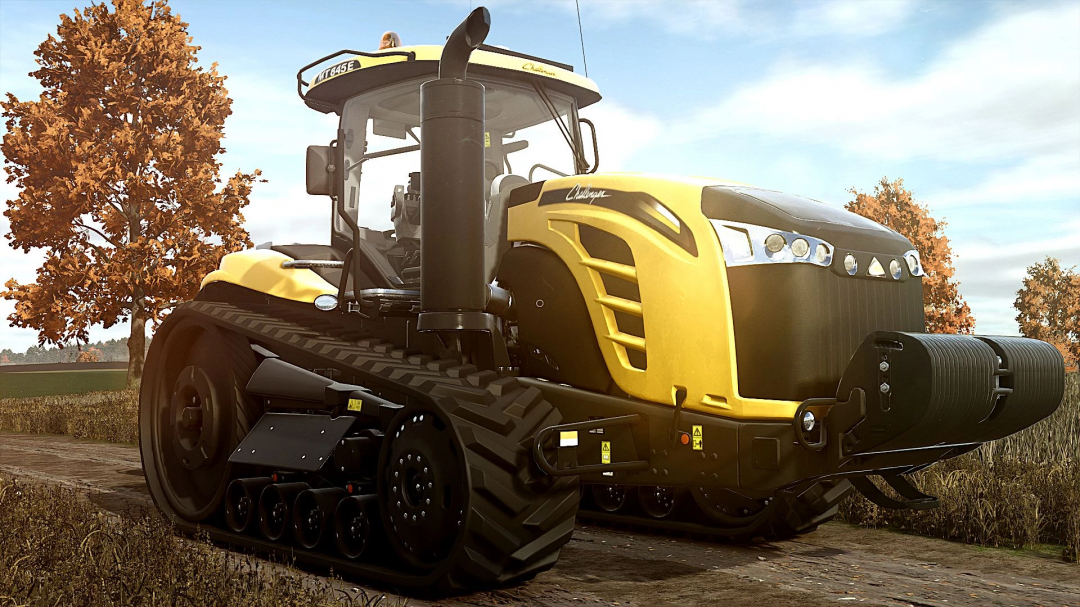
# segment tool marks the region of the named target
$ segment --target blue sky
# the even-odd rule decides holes
[[[606,98],[582,113],[598,122],[603,170],[649,171],[725,178],[814,197],[839,206],[851,198],[848,189],[870,190],[881,177],[901,178],[936,217],[947,219],[962,293],[973,309],[980,334],[1017,334],[1012,303],[1027,266],[1051,254],[1070,266],[1080,264],[1080,2],[991,2],[882,0],[801,2],[580,0],[588,72]],[[374,49],[383,30],[396,30],[407,44],[438,44],[477,2],[324,1],[319,3],[175,0],[170,5],[188,22],[202,63],[218,62],[235,105],[226,126],[224,173],[261,168],[270,182],[258,185],[245,215],[254,242],[324,242],[328,239],[329,203],[303,193],[303,148],[332,138],[333,120],[306,108],[295,95],[295,72],[300,66],[341,48]],[[574,1],[527,2],[489,1],[493,24],[488,42],[567,63],[583,72]],[[37,96],[32,51],[58,24],[58,15],[83,5],[72,0],[0,0],[0,90],[25,99]],[[39,256],[12,251],[5,242],[0,245],[0,280],[32,281]],[[36,343],[36,333],[0,324],[0,347],[21,351]],[[127,326],[91,330],[92,340],[126,336]],[[1,184],[0,200],[16,196],[13,185]],[[0,301],[0,315],[7,317],[13,305]]]

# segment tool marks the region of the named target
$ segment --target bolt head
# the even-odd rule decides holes
[[[888,362],[884,361],[882,361],[879,365],[879,370],[884,373],[884,372],[888,372],[890,367]]]

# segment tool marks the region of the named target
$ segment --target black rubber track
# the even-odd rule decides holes
[[[559,423],[561,417],[536,388],[523,388],[515,378],[499,378],[493,372],[409,352],[376,339],[349,341],[276,316],[288,314],[280,305],[256,311],[218,302],[196,301],[180,305],[161,326],[151,346],[146,365],[151,368],[161,357],[171,329],[188,321],[212,325],[268,347],[286,360],[303,360],[338,369],[370,388],[391,390],[403,396],[407,406],[434,407],[452,420],[456,435],[466,455],[470,498],[461,534],[450,558],[431,571],[408,571],[280,545],[258,538],[231,533],[222,525],[208,529],[213,539],[251,548],[281,552],[305,562],[401,588],[437,594],[517,583],[553,566],[561,548],[571,537],[579,498],[577,477],[546,478],[531,462],[531,439],[542,428]],[[156,504],[182,531],[196,532],[196,525],[179,517],[161,497],[160,479],[148,472],[147,481]],[[148,441],[142,441],[143,463],[154,454]]]

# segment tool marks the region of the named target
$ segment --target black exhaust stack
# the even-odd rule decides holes
[[[486,8],[478,7],[450,35],[442,52],[438,78],[421,85],[421,224],[425,226],[421,246],[421,312],[417,328],[422,331],[487,331],[492,325],[489,315],[485,313],[486,295],[484,244],[484,153],[485,109],[483,84],[465,79],[470,54],[485,40],[490,27],[490,14]]]

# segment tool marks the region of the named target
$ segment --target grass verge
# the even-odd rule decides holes
[[[249,607],[357,605],[388,607],[382,597],[350,596],[327,581],[304,575],[288,567],[217,549],[205,537],[192,541],[176,535],[171,525],[156,515],[112,515],[88,506],[87,501],[70,489],[27,484],[5,476],[0,478],[0,605],[72,605],[95,606],[130,605],[233,605]]]
[[[115,391],[40,397],[0,399],[0,431],[68,435],[76,437],[115,443],[138,444],[138,393],[132,389]]]

